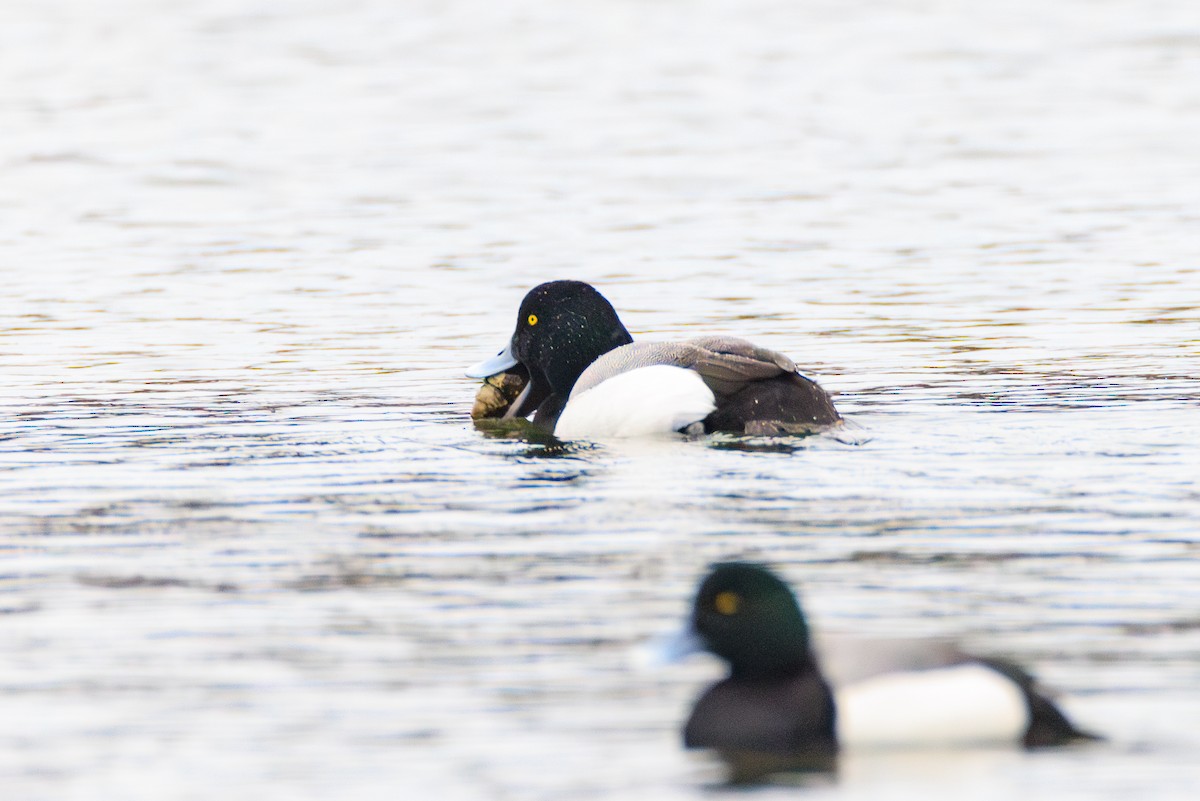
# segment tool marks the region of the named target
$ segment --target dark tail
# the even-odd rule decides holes
[[[1030,723],[1022,741],[1026,748],[1039,748],[1066,745],[1074,742],[1103,740],[1101,736],[1078,729],[1066,717],[1052,701],[1038,691],[1034,677],[1019,667],[1004,660],[986,659],[979,661],[1015,682],[1024,694],[1030,713]]]

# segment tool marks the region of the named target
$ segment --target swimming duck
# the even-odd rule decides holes
[[[706,690],[696,702],[683,732],[685,747],[715,749],[729,767],[732,781],[751,781],[778,770],[831,770],[839,748],[965,747],[1009,743],[1032,748],[1098,738],[1075,728],[1052,702],[1038,692],[1031,676],[1005,661],[969,656],[943,642],[886,641],[877,652],[859,651],[845,683],[830,687],[811,642],[809,630],[795,595],[779,577],[761,565],[731,562],[714,565],[697,592],[685,641],[677,644],[676,656],[699,649],[711,652],[729,663],[729,676]]]
[[[740,339],[712,335],[676,343],[635,343],[610,304],[592,285],[576,281],[551,281],[530,289],[520,305],[516,327],[507,346],[494,357],[468,368],[468,377],[487,378],[521,365],[529,374],[529,382],[504,414],[505,419],[534,415],[533,422],[562,439],[724,431],[753,434],[809,433],[842,420],[828,395],[817,383],[801,375],[792,359]]]

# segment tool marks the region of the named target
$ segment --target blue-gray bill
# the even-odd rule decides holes
[[[467,377],[481,379],[501,373],[517,365],[518,361],[512,353],[511,344],[509,344],[493,357],[484,360],[469,367],[466,371]]]

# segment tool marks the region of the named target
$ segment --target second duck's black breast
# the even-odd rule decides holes
[[[831,690],[816,669],[796,675],[771,679],[728,678],[708,689],[697,702],[684,729],[684,744],[690,748],[711,748],[723,751],[749,751],[791,755],[830,755],[836,752],[835,711]]]

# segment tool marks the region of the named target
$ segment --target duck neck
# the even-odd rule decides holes
[[[813,653],[806,647],[797,650],[789,649],[770,652],[759,652],[751,658],[730,660],[731,677],[735,679],[754,681],[770,681],[794,677],[805,674],[821,675]]]
[[[554,395],[561,397],[564,404],[578,378],[594,361],[607,352],[634,341],[621,322],[616,321],[613,328],[606,330],[594,330],[584,327],[575,331],[573,336],[547,341],[544,346],[546,351],[536,361],[542,366],[544,374]]]

